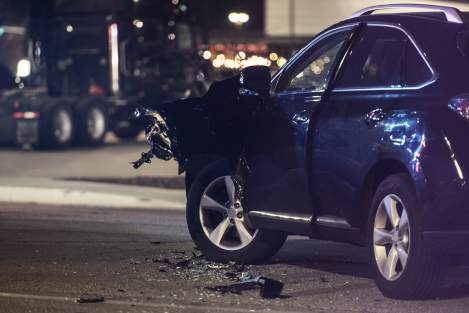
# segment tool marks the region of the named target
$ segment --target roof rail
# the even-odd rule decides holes
[[[371,6],[363,9],[353,14],[350,18],[358,17],[364,15],[368,15],[378,10],[391,9],[418,9],[438,11],[444,13],[446,18],[448,22],[457,23],[461,24],[463,21],[460,15],[461,12],[457,9],[452,7],[444,6],[433,5],[423,4],[389,4],[385,5],[381,5]]]

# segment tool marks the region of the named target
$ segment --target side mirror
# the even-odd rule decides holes
[[[245,68],[241,71],[240,80],[240,85],[239,94],[242,96],[257,96],[268,97],[270,93],[271,83],[271,76],[269,68],[266,66],[251,66]]]

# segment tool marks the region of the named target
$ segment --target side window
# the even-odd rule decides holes
[[[280,90],[295,91],[323,91],[326,87],[330,77],[332,66],[342,46],[351,32],[347,30],[333,34],[322,40],[307,51],[305,53],[306,57],[301,59],[288,70],[281,79],[280,84]]]
[[[404,64],[404,58],[409,39],[403,32],[397,29],[386,27],[377,27],[373,26],[365,29],[358,39],[352,53],[348,58],[343,69],[336,86],[338,88],[398,87],[402,85],[402,71]]]

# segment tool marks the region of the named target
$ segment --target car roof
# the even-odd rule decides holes
[[[418,24],[432,26],[432,25],[437,26],[447,25],[454,26],[459,26],[467,24],[469,21],[469,13],[464,12],[461,16],[463,19],[464,23],[460,24],[447,21],[442,13],[424,12],[415,12],[411,13],[383,13],[364,15],[343,20],[336,25],[347,24],[357,22],[383,22],[405,24]]]
[[[325,30],[326,31],[342,26],[360,23],[384,23],[398,25],[411,33],[420,42],[425,45],[434,45],[439,41],[434,38],[441,39],[451,37],[461,30],[469,30],[469,22],[459,23],[448,22],[441,13],[430,13],[424,12],[420,13],[416,13],[373,14],[368,15],[364,15],[352,18],[346,19],[332,26]],[[466,17],[469,18],[469,14],[461,14],[462,18]]]

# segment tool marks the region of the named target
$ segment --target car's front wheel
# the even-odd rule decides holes
[[[256,263],[266,260],[277,252],[281,247],[286,239],[286,234],[281,232],[253,228],[250,224],[240,200],[237,196],[237,187],[227,168],[221,163],[214,163],[197,176],[190,189],[187,206],[187,222],[191,236],[196,244],[209,259],[221,262],[235,261],[242,263]]]
[[[371,263],[373,267],[376,284],[385,296],[402,299],[425,298],[433,296],[444,275],[444,267],[442,261],[429,253],[428,248],[423,245],[421,216],[418,210],[418,203],[413,186],[408,176],[404,174],[396,174],[388,177],[381,182],[376,191],[372,203],[370,221]]]

